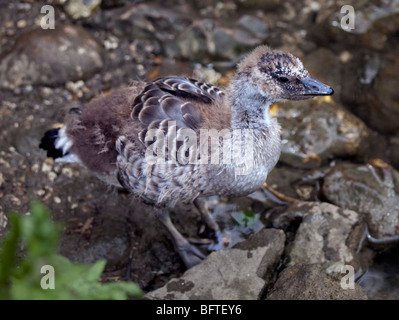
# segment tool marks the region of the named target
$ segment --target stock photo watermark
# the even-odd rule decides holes
[[[345,274],[341,279],[340,286],[341,284],[341,288],[345,290],[350,289],[352,290],[355,289],[355,271],[353,266],[349,265],[343,265],[341,269],[341,274]]]
[[[344,14],[344,16],[342,16],[340,23],[341,28],[346,31],[350,31],[354,29],[355,29],[355,10],[353,6],[349,5],[346,5],[342,6],[340,11],[341,15]]]
[[[40,285],[43,290],[54,289],[55,289],[55,270],[53,266],[49,265],[43,265],[41,268],[40,273],[45,275],[41,278],[40,283]]]
[[[40,13],[45,15],[41,18],[40,23],[41,28],[46,30],[49,29],[55,29],[55,14],[54,7],[50,5],[45,5],[41,7]]]

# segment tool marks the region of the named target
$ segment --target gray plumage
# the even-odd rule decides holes
[[[156,213],[171,232],[178,250],[187,266],[197,264],[203,256],[185,240],[171,224],[165,208],[173,208],[177,202],[195,202],[198,197],[211,195],[244,196],[260,188],[277,162],[280,154],[280,128],[276,120],[270,117],[269,108],[272,102],[284,99],[300,100],[319,95],[328,95],[333,93],[332,89],[309,76],[299,59],[288,53],[273,51],[266,45],[256,49],[241,62],[228,87],[223,91],[212,85],[192,79],[175,76],[164,77],[149,83],[135,81],[131,86],[91,102],[80,112],[71,112],[67,121],[55,142],[56,149],[62,149],[63,159],[72,159],[80,162],[109,184],[125,188],[148,204],[154,205]],[[218,227],[208,213],[199,211],[208,228],[218,233]],[[215,153],[220,156],[216,163],[212,157]],[[214,143],[208,136],[214,137]]]

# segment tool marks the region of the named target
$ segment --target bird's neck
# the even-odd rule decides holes
[[[270,106],[273,101],[262,95],[257,91],[256,91],[245,81],[234,79],[229,86],[229,100],[232,110],[232,116],[231,125],[232,129],[263,129],[269,127],[271,123],[271,117],[269,111]]]

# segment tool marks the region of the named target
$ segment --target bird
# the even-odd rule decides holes
[[[114,91],[109,95],[100,97],[79,108],[71,108],[63,126],[46,131],[38,147],[47,151],[47,155],[59,162],[78,162],[91,171],[107,184],[128,190],[136,198],[151,208],[155,215],[169,231],[175,248],[187,268],[199,264],[205,257],[204,253],[186,239],[176,228],[170,218],[170,211],[179,203],[193,204],[198,210],[210,239],[220,240],[220,228],[209,212],[201,204],[201,199],[213,195],[233,197],[245,196],[261,188],[269,173],[278,161],[281,150],[280,127],[276,119],[272,117],[269,111],[271,104],[281,100],[302,100],[318,96],[333,95],[334,89],[312,77],[298,58],[290,53],[272,49],[266,45],[260,45],[242,59],[226,87],[221,89],[211,84],[188,77],[170,75],[148,82],[135,80],[128,86]]]

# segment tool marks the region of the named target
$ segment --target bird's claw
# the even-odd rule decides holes
[[[205,255],[198,249],[187,241],[187,242],[179,246],[178,246],[177,250],[180,256],[188,269],[202,262],[203,259],[205,259]]]

